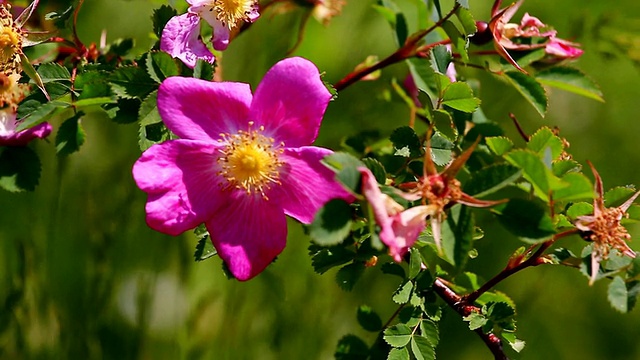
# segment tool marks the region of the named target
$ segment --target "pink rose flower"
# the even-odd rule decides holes
[[[144,152],[133,168],[133,175],[138,186],[149,195],[146,209],[148,226],[160,232],[176,235],[204,223],[219,254],[237,280],[247,280],[262,272],[285,247],[287,228],[285,214],[307,224],[311,223],[317,211],[332,198],[353,199],[334,178],[334,172],[319,162],[330,150],[309,145],[316,139],[322,118],[331,97],[314,64],[302,58],[290,58],[278,62],[265,76],[253,96],[248,84],[229,82],[211,82],[192,78],[170,77],[161,84],[158,95],[159,112],[166,126],[181,138],[155,145]]]
[[[0,146],[22,146],[26,145],[31,141],[37,138],[45,138],[51,133],[52,129],[51,125],[45,122],[25,130],[17,132],[15,130],[18,125],[16,117],[16,112],[10,108],[0,109]]]

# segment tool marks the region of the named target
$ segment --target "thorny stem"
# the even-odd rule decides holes
[[[564,237],[578,233],[579,229],[571,229],[555,235],[550,239],[542,243],[532,255],[525,259],[523,257],[534,249],[531,248],[524,254],[515,259],[510,259],[506,267],[499,273],[480,287],[480,288],[462,298],[465,304],[471,304],[483,294],[505,279],[517,272],[531,266],[536,266],[544,263],[540,258],[549,247],[557,240]]]
[[[360,69],[348,74],[334,85],[335,90],[338,92],[353,84],[372,72],[376,71],[414,56],[424,56],[431,48],[445,42],[439,42],[418,47],[417,44],[422,38],[440,26],[458,10],[461,5],[457,2],[450,12],[445,16],[439,20],[432,26],[427,29],[419,31],[408,37],[403,46],[386,58],[371,66]]]
[[[442,279],[436,278],[432,286],[433,290],[437,294],[454,310],[463,317],[469,316],[472,312],[481,312],[478,307],[471,305],[467,305],[468,303],[447,286]],[[495,335],[491,333],[487,334],[483,333],[481,328],[474,330],[483,341],[497,360],[508,360],[508,359],[502,347],[502,341]]]

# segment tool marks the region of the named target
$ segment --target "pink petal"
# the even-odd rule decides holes
[[[37,138],[41,139],[46,137],[52,132],[52,127],[49,123],[45,122],[28,129],[24,130],[20,132],[7,135],[0,135],[0,146],[24,146],[33,140]]]
[[[387,205],[382,193],[374,176],[368,168],[364,167],[361,167],[357,169],[361,173],[362,193],[373,210],[375,221],[380,227],[380,239],[386,244],[392,243],[395,236],[392,226],[393,219],[392,219],[387,210]]]
[[[200,35],[200,18],[196,15],[188,13],[180,16],[175,16],[168,21],[163,30],[161,38],[160,49],[168,53],[173,57],[178,58],[186,64],[189,68],[194,68],[198,59],[213,63],[215,59],[213,55],[202,41]]]
[[[538,18],[531,16],[527,13],[525,13],[521,21],[521,27],[528,27],[543,28],[547,26],[538,19]]]
[[[326,155],[331,154],[330,150],[317,147],[303,147],[294,149],[287,148],[281,156],[284,164],[280,172],[280,180],[282,184],[268,194],[281,204],[285,213],[303,223],[308,224],[312,222],[317,211],[330,200],[336,198],[341,198],[349,202],[355,200],[335,178],[335,173],[320,162]]]
[[[296,57],[283,60],[274,65],[266,74],[255,92],[254,100],[251,105],[250,116],[259,125],[264,125],[267,131],[278,141],[284,141],[287,147],[296,147],[310,145],[316,138],[323,115],[332,96],[323,83],[317,68],[313,63],[303,58]]]
[[[217,148],[216,144],[187,140],[171,140],[153,146],[146,150],[133,166],[133,176],[139,188],[148,194],[148,201],[146,207],[148,225],[155,230],[172,235],[176,235],[193,228],[207,220],[218,208],[227,208],[230,195],[222,191],[219,184],[220,179],[217,173]]]
[[[426,225],[425,220],[427,216],[431,214],[431,207],[423,205],[410,208],[396,215],[393,222],[394,239],[384,239],[381,234],[381,239],[389,248],[390,254],[396,262],[401,262],[403,256],[415,242]]]
[[[181,77],[169,77],[161,84],[158,94],[158,109],[161,117],[168,128],[181,138],[208,141],[220,139],[220,133],[236,133],[239,129],[248,130],[248,114],[252,96],[249,84],[228,82],[212,82],[200,79]]]
[[[224,260],[232,274],[239,280],[244,281],[252,278],[264,270],[285,247],[287,231],[286,218],[283,211],[275,201],[265,201],[261,196],[248,196],[244,193],[237,192],[234,199],[228,206],[221,208],[206,222],[212,241],[220,256]]]
[[[221,22],[216,19],[212,25],[213,31],[212,43],[215,50],[222,51],[226,50],[229,44],[231,35],[229,30],[227,26],[223,25]]]
[[[584,51],[576,47],[577,44],[561,39],[553,37],[547,44],[545,48],[546,53],[554,56],[561,59],[565,59],[567,58],[574,59],[581,56]]]

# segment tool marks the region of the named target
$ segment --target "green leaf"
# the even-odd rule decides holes
[[[37,72],[24,53],[21,53],[20,56],[22,69],[27,76],[32,80],[33,80],[37,87],[40,89],[47,100],[52,100],[47,90],[43,81],[40,76]]]
[[[494,137],[489,137],[485,138],[485,142],[492,152],[499,156],[503,155],[512,149],[514,145],[511,139],[503,136],[496,136]]]
[[[572,204],[567,210],[566,215],[570,218],[575,220],[578,216],[588,215],[592,214],[594,210],[592,204],[584,202],[579,202]]]
[[[410,255],[409,270],[409,279],[413,279],[420,273],[423,260],[421,255],[419,251],[418,250],[414,248],[410,248],[409,251]]]
[[[562,187],[559,179],[557,179],[545,165],[540,157],[535,153],[525,150],[514,150],[504,156],[507,161],[513,165],[523,170],[523,177],[532,184],[536,192],[537,196],[548,202],[550,191],[554,188]]]
[[[626,285],[622,277],[618,276],[615,276],[609,285],[608,290],[608,299],[612,307],[616,310],[625,314],[628,310],[628,295]]]
[[[127,55],[129,51],[133,49],[134,45],[134,40],[130,38],[126,38],[124,39],[117,39],[109,46],[108,53],[114,54],[120,57],[123,57]]]
[[[559,137],[554,134],[552,130],[547,127],[542,127],[532,135],[527,143],[527,148],[532,151],[537,153],[540,155],[544,155],[545,149],[550,148],[551,150],[552,160],[557,159],[561,154],[564,148],[563,142]]]
[[[449,163],[454,155],[452,150],[456,147],[454,144],[439,132],[435,132],[431,138],[430,144],[431,152],[431,157],[435,164],[439,166],[443,166]]]
[[[395,348],[391,349],[388,355],[387,360],[410,360],[409,350],[405,347],[401,347],[403,348]]]
[[[56,152],[61,156],[65,156],[77,151],[84,142],[86,137],[84,130],[81,125],[81,119],[84,113],[80,111],[75,115],[62,123],[57,133],[55,141],[56,145]]]
[[[417,360],[435,360],[435,348],[430,342],[428,338],[421,336],[413,336],[411,340],[411,348],[412,352]]]
[[[108,104],[103,107],[111,120],[119,124],[127,124],[136,122],[138,119],[138,112],[140,111],[141,103],[139,99],[135,98],[131,99],[125,98],[118,98],[116,104]]]
[[[395,29],[396,39],[399,45],[403,45],[407,39],[408,33],[408,27],[407,23],[406,18],[402,12],[395,13],[396,18],[395,23]]]
[[[360,181],[361,175],[357,168],[364,165],[362,162],[350,154],[342,152],[336,152],[325,157],[322,161],[324,164],[336,172],[336,178],[349,190],[354,194],[360,193]]]
[[[154,124],[162,121],[158,111],[157,102],[157,91],[154,91],[146,97],[140,105],[136,118],[136,120],[139,120],[142,125]]]
[[[158,88],[158,84],[154,81],[144,69],[140,67],[130,66],[127,66],[116,69],[109,78],[109,80],[115,93],[119,96],[125,98],[143,98]]]
[[[398,264],[394,262],[388,262],[390,263],[386,263],[381,266],[381,271],[385,274],[395,275],[401,277],[399,278],[405,279],[406,275],[404,268]]]
[[[548,106],[548,101],[545,89],[533,78],[518,71],[509,71],[504,73],[504,77],[509,83],[513,85],[518,92],[531,104],[542,117],[544,117]]]
[[[163,5],[159,8],[154,10],[152,15],[153,29],[155,35],[160,38],[163,30],[167,22],[173,17],[177,15],[177,11],[169,5]]]
[[[24,106],[36,106],[36,108],[23,120],[20,123],[16,128],[16,132],[18,132],[37,125],[46,121],[50,118],[55,111],[66,108],[70,105],[56,101],[48,102],[41,104],[35,101]]]
[[[418,136],[413,129],[407,126],[403,126],[394,130],[390,136],[390,139],[394,146],[396,150],[396,154],[401,156],[414,158],[419,157],[423,154],[422,144]]]
[[[334,356],[336,360],[364,360],[368,359],[369,351],[368,345],[364,341],[358,337],[352,334],[348,334],[341,338],[338,343]]]
[[[336,282],[343,290],[350,291],[352,290],[355,284],[363,274],[365,267],[363,263],[352,263],[341,268],[336,274]]]
[[[547,211],[547,209],[538,203],[530,200],[515,198],[506,203],[498,205],[490,210],[498,216],[499,220],[504,227],[515,235],[521,237],[524,241],[532,243],[543,241],[555,233],[555,228],[552,220]]]
[[[113,104],[117,101],[110,97],[94,97],[92,98],[88,98],[79,100],[74,102],[73,105],[74,107],[78,108],[94,106],[99,106],[109,104]]]
[[[361,160],[372,173],[376,179],[379,184],[384,185],[386,181],[386,171],[383,165],[376,159],[367,157]]]
[[[567,173],[561,180],[569,185],[554,191],[553,196],[555,201],[573,201],[586,199],[590,199],[594,197],[594,193],[592,185],[588,178],[583,173]]]
[[[468,194],[476,197],[480,197],[497,191],[509,185],[514,184],[516,180],[520,178],[521,172],[518,168],[508,164],[500,163],[498,164],[493,164],[473,173],[470,178],[464,186],[463,191]]]
[[[356,255],[353,251],[347,249],[342,246],[326,247],[321,247],[312,243],[309,247],[309,253],[312,258],[312,265],[316,273],[322,274],[333,268],[347,263],[353,260]]]
[[[195,261],[200,262],[217,255],[217,251],[213,245],[209,237],[208,233],[201,238],[200,238],[197,244],[195,249],[194,256]]]
[[[195,66],[193,70],[193,77],[195,78],[207,80],[212,81],[215,71],[215,65],[208,62],[200,59],[198,59]]]
[[[70,82],[71,75],[66,67],[63,66],[56,63],[45,63],[38,66],[37,71],[41,78],[43,83],[58,81]]]
[[[382,321],[378,314],[370,307],[365,305],[361,305],[357,311],[357,318],[358,322],[362,328],[368,331],[375,332],[379,332],[382,328]]]
[[[552,165],[552,171],[554,175],[560,177],[570,172],[577,172],[581,170],[582,166],[574,160],[568,159],[566,160],[562,160],[554,161]]]
[[[108,82],[108,78],[109,74],[107,72],[97,71],[85,71],[87,72],[82,72],[77,75],[74,85],[76,91],[80,93],[78,100],[94,98],[98,98],[111,97],[111,88]]]
[[[590,78],[579,70],[575,68],[564,66],[554,66],[539,72],[535,76],[540,83],[567,91],[599,101],[604,102],[604,100],[602,92],[596,83]]]
[[[615,187],[605,192],[604,196],[604,200],[607,207],[615,207],[621,205],[635,193],[635,189],[631,187],[623,187]]]
[[[465,37],[453,22],[446,20],[441,26],[446,33],[450,40],[454,48],[459,54],[463,62],[469,62],[469,57],[466,50],[467,48],[467,42]],[[439,71],[443,74],[447,73],[446,72],[446,68],[445,72]]]
[[[475,20],[470,11],[466,8],[462,7],[457,10],[456,15],[463,27],[465,35],[472,35],[477,32],[477,28]]]
[[[436,45],[431,51],[431,60],[434,66],[435,70],[441,74],[446,74],[446,71],[450,63],[452,62],[453,58],[450,51],[446,46],[442,45]]]
[[[413,288],[413,282],[409,280],[407,280],[407,281],[400,285],[398,289],[394,292],[392,299],[392,300],[398,304],[404,304],[408,302],[410,300]]]
[[[333,199],[323,206],[316,214],[314,220],[309,226],[309,234],[315,243],[322,246],[329,246],[339,244],[349,235],[352,224],[352,213],[350,205],[345,201],[341,199]]]
[[[445,89],[443,98],[442,99],[442,104],[449,107],[463,112],[470,113],[474,112],[480,104],[480,100],[473,96],[473,92],[470,86],[464,82],[454,82]]]
[[[411,339],[412,335],[412,329],[408,326],[404,324],[397,324],[384,330],[383,334],[384,334],[383,338],[387,343],[393,347],[398,348],[404,347],[408,344]]]
[[[464,317],[463,320],[469,323],[469,329],[471,330],[475,330],[482,327],[486,324],[488,320],[484,315],[474,312],[473,312],[467,316]]]
[[[139,141],[138,141],[141,151],[144,151],[153,145],[171,139],[171,133],[161,121],[160,122],[147,125],[141,124],[139,131]]]
[[[418,89],[429,95],[432,98],[436,98],[435,89],[436,89],[435,78],[435,72],[429,60],[424,58],[418,58],[412,57],[406,61],[414,81]]]
[[[0,186],[6,190],[12,192],[33,191],[38,184],[41,172],[41,164],[38,155],[28,147],[23,146],[17,147],[0,147]]]
[[[431,345],[435,348],[438,344],[440,339],[439,335],[439,331],[437,323],[431,320],[427,319],[423,319],[420,325],[421,333],[422,331],[422,336],[426,337]]]
[[[147,73],[152,79],[158,83],[160,83],[169,77],[179,75],[179,69],[175,60],[167,53],[163,51],[154,51],[146,54],[145,59],[146,57],[145,64]]]
[[[472,248],[474,225],[474,220],[470,208],[457,203],[451,208],[449,213],[442,225],[441,231],[442,239],[442,246],[447,258],[451,260],[453,264],[459,272],[464,268],[469,258],[469,252]]]
[[[519,353],[523,350],[526,344],[524,340],[517,339],[515,333],[503,332],[502,331],[501,337],[511,346],[513,350]]]

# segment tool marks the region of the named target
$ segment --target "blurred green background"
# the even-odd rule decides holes
[[[338,339],[352,332],[372,343],[376,336],[359,328],[355,316],[357,305],[369,304],[386,320],[396,309],[389,296],[398,284],[397,278],[383,275],[377,267],[368,271],[352,292],[344,292],[334,283],[335,270],[321,276],[314,273],[306,249],[309,243],[300,226],[291,221],[288,246],[276,262],[257,278],[245,283],[225,279],[218,257],[196,264],[192,256],[196,239],[190,234],[172,238],[149,229],[144,222],[145,194],[136,188],[129,169],[140,154],[137,144],[137,125],[115,125],[98,111],[83,119],[88,138],[81,151],[66,158],[56,158],[53,138],[33,144],[44,165],[40,184],[34,193],[0,193],[0,359],[331,359]],[[578,162],[592,161],[603,176],[606,188],[640,182],[639,120],[640,4],[636,1],[527,0],[514,20],[526,11],[555,26],[561,36],[582,43],[586,54],[575,64],[601,85],[607,103],[601,103],[552,89],[548,116],[543,120],[514,91],[489,76],[467,69],[461,72],[481,79],[480,93],[487,116],[513,131],[506,114],[513,111],[530,134],[543,125],[558,126],[571,144],[570,150]],[[517,302],[519,335],[528,344],[518,359],[640,359],[640,346],[637,339],[640,311],[620,315],[609,306],[606,297],[606,279],[589,288],[586,278],[573,269],[541,266],[520,273],[497,286]],[[384,57],[393,51],[393,36],[384,20],[370,7],[374,0],[348,0],[343,12],[326,27],[310,20],[304,41],[295,54],[312,60],[333,84],[371,54]],[[336,147],[343,135],[366,129],[379,129],[384,135],[407,122],[408,111],[397,96],[386,97],[391,77],[402,79],[407,70],[402,64],[386,69],[379,81],[359,83],[346,90],[329,106],[317,145]],[[266,70],[283,56],[294,41],[301,11],[274,16],[269,12],[234,42],[223,55],[223,78],[257,84]],[[104,28],[109,41],[122,37],[134,37],[141,52],[152,44],[150,14],[162,1],[87,0],[79,16],[79,34],[84,43],[97,42]],[[490,353],[454,312],[446,311],[441,326],[441,342],[437,349],[438,359],[490,359]],[[499,271],[519,242],[499,230],[490,230],[477,244],[480,257],[470,262],[470,269],[487,278]],[[491,1],[470,1],[475,18],[487,20]],[[61,2],[43,2],[40,15],[59,8]],[[576,238],[563,240],[562,245],[578,250],[583,244]],[[640,227],[632,226],[629,232],[640,237]],[[407,10],[413,1],[397,0]],[[636,240],[630,246],[640,249],[640,241]]]

